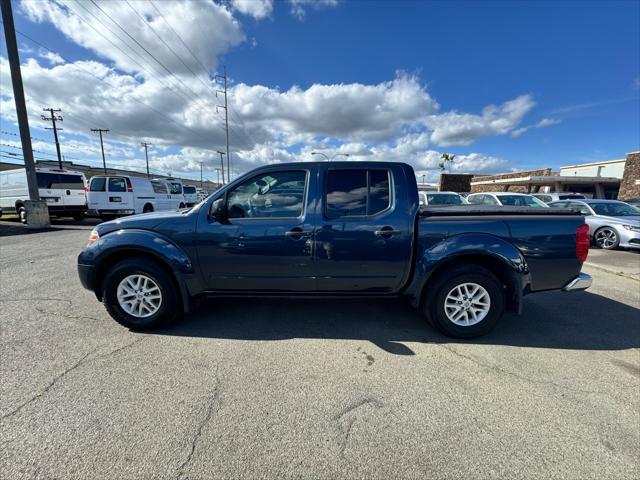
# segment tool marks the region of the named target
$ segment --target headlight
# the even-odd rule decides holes
[[[624,229],[631,231],[638,232],[640,232],[640,226],[626,225],[622,225]]]
[[[98,233],[96,229],[93,229],[90,234],[89,241],[88,239],[87,247],[89,247],[90,246],[100,238]]]

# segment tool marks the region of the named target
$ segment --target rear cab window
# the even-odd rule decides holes
[[[390,172],[386,169],[331,169],[327,171],[326,177],[324,198],[326,218],[333,219],[347,217],[357,217],[377,215],[391,207]]]

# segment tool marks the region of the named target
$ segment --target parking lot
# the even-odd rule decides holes
[[[2,478],[337,478],[639,478],[640,468],[640,274],[640,253],[596,251],[584,269],[594,277],[594,286],[586,292],[546,293],[526,297],[524,316],[507,316],[491,335],[470,341],[452,340],[437,333],[411,307],[400,301],[316,300],[210,300],[179,324],[153,333],[132,333],[114,322],[90,292],[81,289],[76,272],[76,256],[87,240],[92,220],[78,224],[62,221],[46,232],[27,232],[15,223],[0,221],[0,268],[2,464]]]

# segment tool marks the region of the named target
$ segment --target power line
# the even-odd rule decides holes
[[[166,115],[162,112],[149,105],[145,102],[136,98],[135,96],[131,96],[130,99],[146,107],[177,126],[193,133],[202,139],[207,141],[207,139],[194,130],[178,122],[172,118]],[[50,52],[58,55],[68,63],[73,63],[69,60],[59,53],[49,48],[20,31],[16,30],[18,34]],[[75,67],[94,77],[98,80],[112,88],[116,88],[114,86],[102,78],[96,75],[89,70],[81,67],[76,64],[74,64]]]

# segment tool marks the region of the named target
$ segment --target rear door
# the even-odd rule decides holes
[[[134,209],[133,194],[128,187],[128,183],[126,177],[109,177],[107,183],[107,208],[120,210],[123,209]]]
[[[48,206],[54,209],[57,207],[62,207],[63,204],[61,190],[57,187],[60,183],[60,177],[58,173],[43,171],[36,171],[40,198],[46,202]]]
[[[407,189],[402,188],[406,181],[401,166],[391,166],[387,168],[334,168],[322,165],[323,187],[321,207],[314,245],[314,253],[319,291],[330,292],[394,292],[400,289],[406,279],[410,269],[413,227],[413,218],[408,213]]]
[[[63,205],[66,207],[81,207],[87,204],[86,196],[84,175],[79,174],[73,174],[61,173],[59,176],[59,185],[60,193]]]

